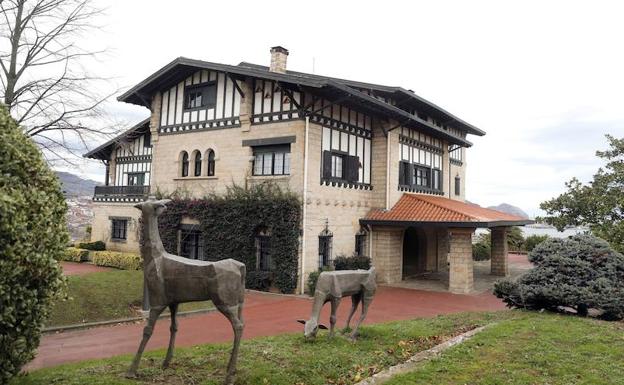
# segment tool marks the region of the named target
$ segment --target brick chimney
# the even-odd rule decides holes
[[[287,57],[290,51],[280,46],[276,46],[271,48],[270,52],[271,52],[270,72],[284,73],[286,72],[287,62]]]

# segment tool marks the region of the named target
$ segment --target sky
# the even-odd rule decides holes
[[[594,151],[606,148],[605,134],[624,137],[624,52],[622,48],[624,3],[601,1],[584,2],[566,1],[319,1],[310,2],[286,1],[117,1],[95,0],[107,10],[97,23],[103,27],[80,41],[84,48],[107,48],[107,53],[90,70],[112,78],[115,85],[123,89],[130,88],[178,56],[234,65],[242,61],[269,65],[269,47],[279,45],[289,48],[288,69],[406,88],[487,132],[484,137],[468,136],[475,145],[467,151],[466,199],[484,206],[506,202],[520,207],[531,215],[539,214],[539,203],[565,191],[564,182],[575,176],[587,183],[601,164]],[[109,113],[131,126],[149,115],[148,109],[111,100],[106,106]],[[103,182],[103,166],[95,161],[84,161],[72,172]]]

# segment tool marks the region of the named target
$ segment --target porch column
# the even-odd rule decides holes
[[[450,263],[449,274],[449,291],[453,293],[470,293],[474,288],[472,249],[472,235],[475,229],[469,228],[456,228],[454,229],[449,229],[450,237],[450,249],[448,258]]]
[[[491,229],[491,275],[506,276],[509,274],[508,265],[508,254],[507,231],[508,228],[504,227],[496,227]]]
[[[372,244],[371,263],[376,268],[377,282],[382,283],[394,283],[401,282],[402,278],[402,256],[403,230],[398,228],[384,227],[372,227]]]

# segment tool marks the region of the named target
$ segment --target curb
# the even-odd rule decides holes
[[[65,325],[46,328],[42,329],[42,333],[46,334],[67,331],[71,331],[103,326],[105,326],[117,324],[130,323],[138,321],[144,321],[149,313],[146,313],[146,316],[140,316],[120,319],[101,321],[85,323],[81,324]],[[201,309],[176,313],[178,317],[183,317],[212,312],[217,311],[215,307],[210,309]],[[165,314],[161,314],[158,319],[169,318],[171,314],[167,313]]]
[[[388,381],[393,377],[397,375],[413,371],[422,362],[437,356],[444,351],[469,339],[486,328],[496,324],[494,323],[476,328],[452,338],[427,350],[418,353],[409,358],[406,362],[396,365],[354,384],[355,385],[379,385]]]

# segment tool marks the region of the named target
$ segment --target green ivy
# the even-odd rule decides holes
[[[298,252],[302,204],[298,196],[291,192],[282,190],[274,184],[264,183],[245,188],[238,186],[231,186],[224,195],[213,194],[201,199],[178,198],[176,194],[172,195],[173,199],[159,219],[160,235],[166,250],[175,255],[177,251],[177,233],[183,217],[189,217],[199,221],[204,241],[203,249],[205,257],[218,260],[232,258],[246,264],[248,272],[255,272],[256,265],[255,237],[260,229],[267,229],[271,235],[270,254],[275,269],[272,274],[273,284],[284,293],[293,293],[297,284]]]

